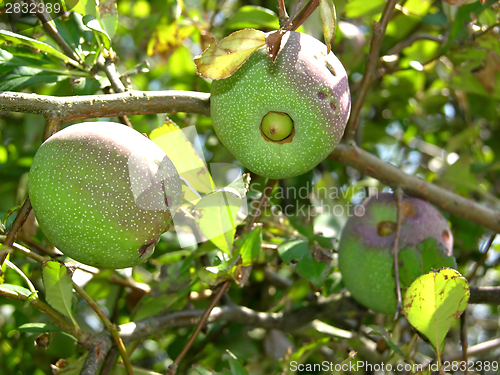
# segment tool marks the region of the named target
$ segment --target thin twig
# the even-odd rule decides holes
[[[400,286],[399,273],[399,263],[398,259],[399,251],[399,241],[401,226],[405,218],[402,210],[403,190],[398,186],[395,190],[395,194],[397,213],[397,219],[395,236],[392,255],[394,259],[394,265],[395,277],[397,304],[396,312],[394,318],[395,321],[397,319],[402,306],[401,290]]]
[[[284,0],[277,0],[277,5],[279,20],[280,27],[284,26],[288,21],[289,19],[289,17],[287,13],[285,4]]]
[[[8,247],[12,247],[15,241],[18,232],[28,217],[31,211],[31,204],[29,198],[26,198],[25,202],[19,211],[13,222],[9,228],[7,228],[6,234],[6,238],[3,244]],[[0,276],[3,274],[1,268],[7,256],[7,252],[3,254],[0,254]]]
[[[106,357],[105,361],[101,369],[100,375],[107,375],[111,374],[113,369],[115,366],[119,353],[116,347],[112,347],[107,354]]]
[[[115,93],[123,93],[127,90],[120,79],[120,76],[117,71],[115,65],[113,61],[110,57],[106,57],[104,64],[104,71],[106,75],[110,82],[112,88]],[[132,128],[133,127],[130,121],[127,116],[119,116],[119,120],[125,125]]]
[[[468,346],[468,337],[467,316],[467,308],[460,317],[460,337],[462,353],[462,359],[466,365],[466,370],[464,375],[468,375],[468,352],[467,354]]]
[[[167,375],[173,375],[175,374],[180,363],[191,347],[200,332],[205,325],[213,310],[221,298],[227,290],[231,284],[231,280],[226,280],[222,286],[214,297],[210,304],[206,309],[201,317],[199,322],[195,330],[190,339],[186,345],[170,367],[166,374]]]
[[[15,241],[17,234],[27,219],[31,211],[32,207],[29,197],[27,197],[12,224],[6,231],[7,236],[4,244],[11,248]],[[59,119],[55,116],[53,112],[48,112],[45,117],[46,121],[42,140],[45,141],[51,134],[59,129],[60,123]],[[7,254],[0,254],[0,277],[2,274],[1,267],[6,258]]]
[[[261,215],[264,204],[266,203],[272,192],[274,187],[279,180],[273,179],[268,179],[265,187],[259,200],[258,205],[254,207],[252,211],[249,215],[250,220],[246,223],[245,232],[249,232],[252,228],[255,223],[257,222]]]
[[[489,255],[489,251],[492,245],[497,234],[493,233],[489,238],[482,255],[479,261],[475,264],[474,268],[468,276],[466,277],[469,283],[474,279],[477,273],[478,269],[484,265]]]
[[[293,30],[297,30],[302,24],[312,13],[319,5],[319,0],[309,0],[309,1],[300,12],[295,16],[291,18],[290,19],[288,26],[287,24],[287,29]]]
[[[395,55],[400,53],[404,49],[410,46],[415,42],[421,40],[428,40],[440,43],[446,39],[441,35],[436,35],[425,33],[419,33],[417,34],[413,34],[407,38],[399,42],[390,49],[387,53],[387,55]]]
[[[380,22],[374,21],[373,34],[369,53],[360,87],[358,92],[353,102],[350,118],[345,131],[345,139],[349,141],[353,140],[355,135],[360,113],[370,87],[375,77],[375,72],[379,59],[380,51],[387,26],[392,15],[394,9],[399,0],[388,0],[382,14]]]
[[[53,21],[50,17],[45,11],[45,7],[38,6],[39,3],[35,0],[26,0],[26,3],[36,5],[35,9],[36,15],[41,22],[43,27],[46,32],[59,46],[67,56],[80,63],[82,63],[79,58],[74,51],[61,36],[55,26]]]
[[[341,143],[337,145],[334,151],[330,154],[329,158],[335,160],[358,170],[362,173],[375,178],[388,186],[400,186],[406,194],[423,199],[434,205],[442,210],[478,224],[495,232],[500,232],[500,212],[469,199],[463,197],[450,191],[428,182],[416,176],[406,174],[396,167],[389,163],[383,161],[374,155],[358,147],[354,143],[348,144]]]
[[[49,305],[38,298],[30,298],[20,293],[6,289],[0,289],[0,296],[14,300],[25,302],[29,299],[29,304],[44,313],[52,319],[56,325],[65,331],[72,335],[78,339],[82,334],[76,330],[74,325],[69,322],[63,315]]]
[[[119,335],[116,327],[108,318],[91,297],[77,284],[73,282],[73,287],[78,294],[83,298],[96,313],[99,317],[112,337],[114,342],[118,349],[122,358],[128,375],[133,375],[133,372],[131,363],[125,347],[122,340]]]

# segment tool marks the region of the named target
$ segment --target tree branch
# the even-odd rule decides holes
[[[67,56],[71,58],[77,62],[81,63],[81,61],[74,51],[67,43],[57,30],[53,21],[50,17],[50,14],[46,13],[45,7],[39,7],[39,3],[35,0],[27,0],[26,3],[36,5],[35,10],[37,16],[41,22],[43,27],[46,32],[59,46]],[[43,3],[40,4],[43,5]]]
[[[0,111],[18,112],[45,115],[55,112],[62,122],[104,117],[144,114],[171,113],[181,112],[194,113],[206,116],[210,116],[209,103],[209,93],[182,91],[141,91],[131,90],[123,93],[104,95],[57,97],[14,92],[0,92]]]
[[[98,372],[100,367],[105,360],[108,352],[111,348],[111,339],[107,333],[99,336],[95,338],[90,349],[89,350],[88,355],[81,370],[80,375],[96,375]]]
[[[128,354],[121,338],[118,333],[117,327],[113,324],[90,296],[77,284],[73,281],[73,287],[78,294],[83,298],[96,313],[99,317],[105,326],[107,330],[110,334],[114,342],[118,349],[123,361],[126,370],[128,375],[133,375],[132,366]]]
[[[49,305],[38,298],[29,298],[29,304],[44,313],[48,315],[54,322],[59,327],[79,339],[79,332],[76,331],[74,326],[68,322],[64,316],[56,310]],[[28,300],[29,297],[17,292],[5,289],[0,289],[0,297],[4,297],[10,299],[24,302]]]
[[[470,293],[469,304],[481,304],[500,305],[500,286],[492,286],[488,287],[470,287]]]
[[[382,14],[380,22],[374,22],[373,33],[370,49],[363,76],[360,88],[353,102],[350,118],[345,131],[345,139],[350,141],[354,139],[355,134],[359,119],[360,112],[370,87],[376,75],[374,75],[379,59],[380,50],[387,26],[391,17],[398,0],[388,0]]]
[[[0,111],[6,111],[30,113],[45,115],[57,112],[62,121],[79,120],[100,117],[157,113],[184,112],[200,114],[206,116],[210,116],[210,94],[185,91],[159,91],[145,92],[132,90],[125,93],[106,95],[63,97],[54,97],[12,92],[6,92],[0,93]],[[481,205],[473,201],[460,196],[417,177],[406,174],[396,167],[359,148],[355,144],[338,144],[329,157],[369,175],[390,186],[400,185],[407,194],[426,200],[443,210],[476,223],[498,233],[500,232],[500,212]]]
[[[322,319],[326,318],[335,322],[340,326],[348,327],[347,320],[352,318],[352,312],[364,313],[351,299],[341,295],[334,295],[327,298],[323,298],[320,302],[312,303],[306,306],[285,312],[272,313],[260,312],[241,306],[231,306],[217,307],[213,309],[208,319],[208,323],[221,322],[229,322],[267,329],[277,329],[287,332],[294,332],[302,326],[316,319]],[[166,329],[196,325],[200,319],[205,310],[184,310],[156,316],[124,324],[119,327],[120,336],[126,344],[136,340],[142,339]],[[471,287],[469,303],[476,304],[482,303],[500,305],[500,287]]]
[[[340,143],[336,148],[329,156],[330,159],[335,160],[360,171],[363,173],[373,177],[389,186],[394,186],[399,185],[405,193],[425,200],[445,211],[476,223],[497,233],[500,232],[500,212],[496,210],[491,209],[469,199],[465,198],[429,182],[425,181],[418,177],[406,174],[396,167],[361,149],[354,144],[346,144]]]
[[[26,198],[24,203],[12,224],[8,229],[7,227],[5,242],[4,240],[4,245],[8,247],[12,247],[15,241],[16,236],[18,232],[26,220],[28,216],[31,211],[31,204],[29,198]],[[6,259],[7,253],[3,254],[0,254],[0,277],[2,274],[1,267]]]

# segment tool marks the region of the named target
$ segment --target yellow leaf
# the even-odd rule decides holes
[[[320,16],[322,24],[324,37],[327,48],[328,54],[331,50],[331,43],[334,37],[336,28],[336,12],[334,3],[330,0],[320,0],[319,3]]]
[[[194,59],[197,69],[198,75],[215,80],[226,78],[230,76],[258,49],[265,45],[266,41],[266,37],[264,32],[253,29],[244,29],[233,33],[222,39],[217,44],[214,40],[207,49],[199,56]]]

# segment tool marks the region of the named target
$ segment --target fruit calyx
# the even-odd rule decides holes
[[[281,112],[268,112],[262,119],[260,127],[261,134],[266,141],[282,144],[291,142],[295,134],[294,123],[290,116],[288,114]]]

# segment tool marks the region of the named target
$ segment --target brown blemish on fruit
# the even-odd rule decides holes
[[[326,66],[330,72],[333,76],[336,76],[336,73],[334,67],[328,62],[327,61]]]
[[[381,237],[385,237],[389,236],[395,232],[396,230],[397,225],[395,222],[387,221],[382,221],[377,224],[377,234]]]
[[[317,93],[317,97],[322,100],[326,98],[327,98],[327,94],[324,93],[320,91],[320,92]]]
[[[150,253],[155,247],[157,240],[158,239],[154,239],[154,240],[141,246],[138,251],[140,256],[142,257],[143,256],[146,254]]]
[[[331,102],[330,101],[330,106],[333,111],[335,111],[337,109],[335,103]]]
[[[404,218],[407,218],[412,216],[415,215],[415,207],[409,202],[402,202],[400,206],[401,212]]]

